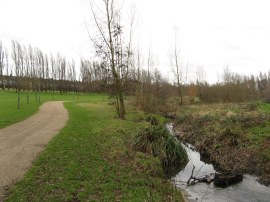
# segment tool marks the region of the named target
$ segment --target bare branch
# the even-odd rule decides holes
[[[96,25],[102,37],[108,48],[109,48],[109,43],[108,43],[104,33],[98,22],[96,15],[93,9],[93,6],[90,0],[89,1],[90,5],[92,14],[94,18],[95,22]]]

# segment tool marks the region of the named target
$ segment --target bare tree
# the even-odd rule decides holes
[[[18,76],[21,78],[23,78],[23,77],[25,74],[25,64],[24,57],[23,46],[19,43],[17,43],[17,48],[19,60],[19,72]]]
[[[20,44],[16,41],[13,40],[12,43],[12,58],[14,63],[16,78],[16,92],[18,92],[20,87],[20,56],[19,58],[20,52]]]
[[[90,3],[93,16],[99,35],[97,39],[93,39],[89,34],[91,40],[94,44],[97,50],[97,52],[104,62],[107,62],[113,77],[113,80],[116,91],[115,95],[116,101],[116,106],[118,117],[124,119],[126,112],[125,108],[123,90],[123,84],[127,74],[130,61],[131,51],[131,40],[132,32],[130,32],[129,38],[129,42],[125,45],[123,34],[123,27],[121,24],[121,12],[116,5],[116,1],[112,0],[102,0],[103,8],[103,12],[98,12],[105,14],[102,16],[97,16],[97,12],[94,11],[94,8],[91,2]]]
[[[260,72],[258,77],[257,78],[257,83],[258,87],[261,97],[264,97],[264,92],[267,87],[267,77],[266,73],[264,73]]]
[[[75,62],[76,61],[72,60],[71,65],[71,80],[70,80],[72,84],[72,89],[74,94],[75,94],[76,88],[76,75]]]
[[[61,83],[61,87],[63,92],[65,92],[65,83],[64,85],[66,78],[66,70],[67,62],[65,57],[63,57],[61,61],[60,71]]]
[[[44,78],[44,59],[42,51],[40,49],[36,48],[36,71],[38,82],[37,92],[40,92],[42,89],[42,78]],[[35,95],[37,96],[37,94]],[[37,101],[37,97],[36,98]]]
[[[198,66],[196,70],[196,84],[198,92],[198,95],[201,100],[202,98],[202,91],[201,86],[206,82],[205,77],[206,79],[206,74],[204,69],[203,66]]]
[[[21,46],[18,42],[13,40],[12,43],[12,56],[15,67],[16,79],[16,91],[18,95],[18,109],[20,109],[20,90],[21,86],[20,83],[20,79],[22,75],[22,70],[21,72],[22,66],[21,64],[22,60],[21,56],[22,54],[22,50]]]
[[[28,52],[26,47],[24,44],[22,54],[24,66],[24,72],[26,87],[26,88],[29,93],[30,89],[31,78],[30,75],[30,61]]]
[[[49,61],[48,56],[49,55],[45,54],[44,59],[44,72],[45,70],[44,80],[45,92],[47,92],[49,88],[49,82],[48,84],[50,76],[49,65]]]
[[[178,96],[180,97],[180,101],[179,104],[182,105],[183,103],[183,93],[182,88],[183,82],[184,70],[182,62],[180,60],[180,51],[177,42],[177,31],[175,30],[174,46],[172,49],[169,53],[171,67],[174,75],[176,79],[176,82],[178,90]]]
[[[148,51],[147,64],[147,75],[148,81],[147,83],[151,84],[151,72],[154,65],[153,57],[151,49],[151,46],[150,46]]]
[[[5,57],[6,63],[5,62],[6,66],[6,79],[7,83],[6,83],[7,85],[8,91],[10,87],[10,78],[11,76],[9,74],[9,67],[10,69],[9,64],[9,59],[8,52],[6,49],[5,53]]]
[[[52,84],[53,98],[54,100],[54,95],[56,84],[57,75],[56,68],[56,61],[52,53],[51,52],[50,57],[51,70]]]
[[[35,71],[35,57],[34,52],[32,46],[29,45],[28,48],[28,52],[29,68],[28,66],[29,72],[29,76],[31,79],[31,89],[34,90],[34,82],[36,78],[34,77],[36,76]]]

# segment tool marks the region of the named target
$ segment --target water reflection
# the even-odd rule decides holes
[[[198,183],[188,187],[186,183],[191,175],[194,164],[195,168],[193,174],[194,177],[199,178],[216,172],[212,164],[208,164],[202,161],[198,152],[194,151],[194,148],[188,144],[184,146],[188,154],[190,161],[183,170],[176,175],[173,179],[178,187],[185,189],[189,196],[189,200],[206,201],[214,201],[221,202],[225,201],[236,202],[258,201],[263,202],[270,202],[270,188],[262,185],[257,182],[255,177],[248,175],[244,175],[243,181],[237,184],[231,186],[227,188],[221,188],[215,187],[213,183],[208,184],[206,183]]]

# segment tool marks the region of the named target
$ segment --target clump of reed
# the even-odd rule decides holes
[[[171,134],[165,126],[159,125],[152,125],[138,131],[138,132],[134,138],[132,147],[137,151],[139,151],[150,154],[160,159],[164,173],[166,176],[170,177],[178,173],[186,165],[188,161],[188,157],[186,151],[176,137]]]

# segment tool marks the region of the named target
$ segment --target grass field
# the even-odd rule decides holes
[[[93,99],[93,97],[88,94],[81,94],[77,96],[71,93],[63,94],[57,93],[51,94],[53,93],[40,93],[36,95],[35,93],[28,93],[28,105],[27,102],[27,92],[20,92],[20,109],[18,109],[18,94],[13,91],[0,91],[0,128],[2,128],[17,122],[21,121],[35,113],[39,108],[40,105],[45,102],[54,100],[57,101],[70,101],[81,102],[90,100],[90,98]]]
[[[23,179],[13,187],[7,201],[182,201],[182,196],[180,192],[174,189],[170,183],[163,179],[163,174],[159,160],[154,157],[130,150],[131,140],[133,136],[139,128],[147,124],[144,120],[144,114],[141,112],[129,112],[126,120],[120,120],[116,118],[116,114],[113,107],[109,106],[105,96],[99,95],[89,96],[84,98],[86,102],[67,102],[65,105],[69,112],[70,118],[66,126],[58,135],[53,138],[39,158],[35,161],[33,166]]]

